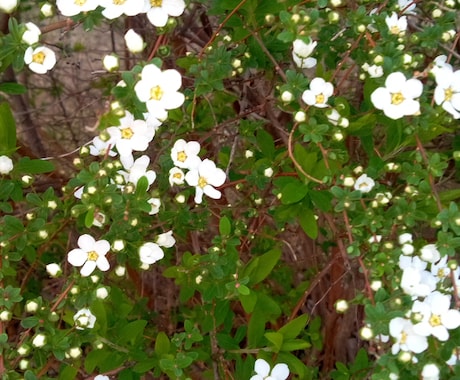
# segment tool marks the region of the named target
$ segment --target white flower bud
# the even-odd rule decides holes
[[[103,65],[105,69],[109,72],[116,71],[119,67],[119,59],[116,55],[112,54],[108,54],[110,55],[105,55],[105,57],[103,59]]]
[[[40,9],[41,12],[44,17],[52,17],[54,14],[53,8],[51,4],[47,2],[43,4]]]
[[[38,309],[39,306],[37,302],[33,301],[28,301],[25,306],[25,311],[29,313],[35,313]]]
[[[43,347],[46,343],[46,337],[45,335],[40,333],[35,336],[32,341],[32,345],[37,348]]]
[[[368,326],[364,326],[360,331],[360,337],[364,340],[369,340],[373,338],[374,334],[372,329]]]
[[[115,273],[118,277],[122,277],[124,276],[126,272],[126,268],[122,266],[117,266],[115,269]]]
[[[30,351],[30,347],[28,345],[24,344],[20,346],[17,350],[18,354],[22,356],[27,355]]]
[[[341,300],[337,300],[335,304],[335,308],[338,313],[344,313],[349,309],[349,305],[347,301],[343,299],[339,299]]]
[[[7,310],[2,310],[4,311],[0,312],[0,321],[7,321],[11,320],[12,314],[11,312]]]
[[[287,103],[291,102],[294,98],[293,94],[289,91],[283,91],[283,93],[281,95],[281,99],[282,101]]]
[[[270,166],[268,169],[267,167],[264,171],[264,176],[268,178],[272,177],[274,172],[273,171],[273,170]]]
[[[245,157],[247,158],[251,158],[255,155],[254,154],[251,150],[246,150],[245,153]]]
[[[434,18],[438,18],[442,16],[442,10],[438,8],[435,8],[432,12],[432,17]]]
[[[306,116],[305,112],[301,111],[299,111],[295,114],[294,119],[297,123],[304,122],[306,120]]]
[[[73,347],[69,349],[68,354],[70,358],[76,359],[80,357],[82,353],[82,351],[80,347]]]
[[[19,363],[19,369],[24,371],[25,370],[28,368],[29,364],[29,360],[25,359],[21,359]]]
[[[62,274],[62,270],[60,265],[56,263],[51,263],[46,265],[46,270],[51,277],[57,277],[61,275]]]
[[[181,204],[185,203],[186,199],[184,195],[182,194],[178,194],[175,198],[176,201]]]
[[[143,51],[145,45],[142,36],[137,33],[132,29],[129,29],[126,33],[124,37],[126,45],[129,51],[134,54],[139,53]]]
[[[13,169],[13,163],[11,159],[8,157],[3,155],[1,156],[0,157],[0,174],[9,174]],[[1,9],[1,4],[0,7]]]
[[[102,300],[107,298],[109,294],[107,288],[105,287],[101,287],[96,290],[96,297]]]
[[[123,240],[119,239],[118,239],[114,241],[112,245],[112,250],[116,252],[120,252],[121,251],[125,248],[125,244]]]
[[[376,292],[377,291],[382,287],[382,282],[379,280],[375,280],[371,282],[370,286],[372,290]]]
[[[0,3],[0,10],[4,11],[6,13],[12,13],[18,4],[19,0],[2,0]]]

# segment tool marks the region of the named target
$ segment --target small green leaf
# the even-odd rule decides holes
[[[291,339],[287,341],[284,341],[280,349],[282,351],[290,351],[303,350],[303,349],[311,347],[311,343],[301,339]]]
[[[15,151],[16,147],[16,124],[10,107],[8,103],[4,102],[0,104],[0,155],[10,154],[10,153]]]
[[[165,355],[169,352],[170,348],[170,342],[168,337],[164,332],[160,331],[157,336],[155,342],[155,353],[160,356]]]
[[[75,379],[78,372],[77,368],[72,367],[67,365],[64,369],[60,371],[58,379],[63,380],[71,380]]]
[[[136,185],[136,195],[140,195],[145,194],[148,189],[149,185],[148,180],[146,176],[142,176],[138,181]]]
[[[37,326],[39,322],[39,318],[36,316],[29,316],[31,317],[24,318],[21,322],[21,326],[25,328],[31,328]]]
[[[277,39],[285,43],[289,43],[295,40],[295,34],[291,31],[289,31],[285,30],[277,35]]]
[[[219,229],[220,235],[226,237],[230,235],[231,231],[231,223],[229,219],[225,216],[223,216],[220,220],[219,225]]]
[[[308,187],[297,179],[292,179],[292,181],[285,186],[283,188],[281,192],[281,203],[287,205],[291,204],[296,203],[303,199],[306,195],[308,191]]]
[[[304,314],[300,316],[287,323],[287,324],[280,328],[278,332],[282,334],[283,335],[285,339],[292,339],[298,336],[304,329],[308,319],[308,314]]]
[[[28,157],[23,157],[15,166],[15,170],[20,173],[25,174],[38,174],[50,172],[54,171],[55,168],[53,164],[49,161],[37,159],[32,160]]]
[[[281,333],[277,332],[268,332],[263,335],[267,338],[267,340],[270,342],[274,345],[275,350],[273,351],[278,352],[279,352],[282,346],[283,342],[283,336]]]
[[[26,92],[26,87],[18,83],[12,82],[3,82],[5,83],[0,83],[0,92],[1,92],[12,95],[17,95],[22,94]]]
[[[281,256],[281,250],[275,248],[258,257],[258,265],[253,271],[250,277],[249,283],[253,285],[258,283],[264,280],[271,272],[279,260]]]
[[[254,310],[254,306],[256,305],[257,299],[257,294],[254,292],[249,293],[251,294],[245,295],[241,295],[240,293],[239,297],[241,304],[246,313],[252,313]]]
[[[21,233],[24,231],[24,227],[21,221],[15,217],[9,215],[5,215],[3,219],[4,225],[4,231],[6,234],[13,235]]]
[[[121,329],[118,342],[121,343],[125,343],[129,341],[134,342],[143,332],[147,324],[147,320],[137,320],[129,323]]]
[[[314,214],[312,210],[303,208],[304,209],[301,209],[298,215],[299,222],[301,226],[304,231],[310,238],[315,239],[317,238],[318,234],[318,227],[316,219]]]
[[[33,372],[29,370],[27,370],[24,375],[24,379],[27,380],[37,380],[37,378]]]
[[[250,290],[247,286],[240,284],[237,288],[238,293],[242,295],[248,295],[250,294]]]

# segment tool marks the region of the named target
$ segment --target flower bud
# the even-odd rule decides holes
[[[126,45],[129,51],[134,54],[142,52],[145,46],[142,36],[137,33],[132,29],[129,29],[126,33],[124,37]]]
[[[116,71],[119,67],[119,59],[116,55],[112,54],[108,54],[110,55],[105,55],[105,57],[103,59],[103,65],[105,69],[109,72]]]

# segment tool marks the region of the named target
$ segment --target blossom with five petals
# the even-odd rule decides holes
[[[125,166],[126,171],[121,170],[117,172],[124,177],[126,183],[132,183],[137,186],[138,181],[142,177],[146,177],[148,182],[148,187],[155,181],[156,177],[156,173],[152,170],[147,170],[150,162],[150,158],[146,155],[143,155],[135,160],[131,166]]]
[[[152,116],[160,120],[165,120],[167,117],[167,110],[175,109],[181,106],[185,99],[184,95],[178,91],[182,84],[182,78],[179,72],[173,69],[168,69],[163,71],[154,64],[148,64],[142,69],[141,76],[141,80],[136,83],[134,89],[139,100],[146,103],[147,110]]]
[[[449,338],[449,334],[448,330],[455,329],[460,326],[460,311],[454,309],[450,309],[451,299],[450,295],[443,294],[438,291],[434,291],[425,298],[423,302],[416,300],[412,307],[412,313],[418,313],[422,316],[422,320],[418,323],[414,325],[414,331],[420,335],[425,336],[434,335],[439,341],[447,341]]]
[[[367,193],[371,191],[375,185],[375,181],[371,178],[366,175],[367,174],[363,174],[355,181],[354,188],[355,190],[359,190],[363,193]]]
[[[134,16],[142,13],[144,8],[144,4],[142,0],[122,0],[124,1],[116,0],[99,0],[100,4],[104,9],[102,12],[102,15],[107,18],[112,20],[117,18],[124,14],[124,15],[129,16]]]
[[[414,327],[410,320],[405,319],[400,317],[396,317],[391,320],[389,326],[389,331],[391,336],[396,339],[395,343],[393,345],[391,350],[393,355],[396,355],[400,350],[412,352],[416,353],[420,353],[424,351],[428,348],[428,343],[426,337],[419,334],[414,331]]]
[[[226,176],[225,172],[221,169],[216,167],[215,163],[208,159],[204,159],[197,168],[192,169],[186,174],[185,179],[190,186],[195,186],[196,190],[194,201],[199,204],[202,202],[203,193],[214,199],[221,199],[221,192],[214,188],[222,185],[225,182]]]
[[[196,141],[191,141],[187,142],[182,139],[178,139],[171,150],[171,157],[175,166],[179,168],[186,169],[193,169],[197,167],[201,163],[201,159],[198,156],[201,148],[199,143]]]
[[[441,105],[443,109],[452,115],[456,119],[460,119],[460,70],[454,71],[449,66],[445,66],[434,71],[437,85],[434,92],[434,99],[437,105]]]
[[[80,271],[81,275],[85,277],[90,275],[97,267],[102,271],[106,271],[109,269],[110,265],[106,257],[106,255],[110,249],[110,243],[106,240],[101,240],[97,241],[91,236],[87,234],[79,236],[78,243],[79,248],[70,251],[67,258],[69,263],[77,267],[82,267]]]
[[[405,16],[398,17],[398,15],[396,12],[392,12],[391,16],[387,16],[385,20],[386,23],[389,30],[391,34],[400,35],[400,34],[404,34],[407,28],[407,17]]]
[[[96,318],[88,308],[85,308],[81,309],[75,314],[73,318],[75,322],[76,328],[77,329],[82,330],[86,328],[93,328],[95,324],[96,320]]]
[[[164,257],[164,253],[160,246],[158,244],[150,242],[147,242],[142,245],[139,249],[139,257],[141,262],[148,265],[152,264],[159,260],[160,260]]]
[[[250,380],[284,380],[288,378],[289,374],[289,370],[288,366],[284,363],[277,363],[270,372],[270,365],[263,359],[257,359],[255,363],[254,370],[257,373],[251,377]]]
[[[419,80],[415,79],[409,79],[407,80],[404,74],[400,72],[394,72],[387,77],[385,83],[385,87],[378,87],[371,95],[371,101],[376,108],[383,111],[386,116],[393,119],[398,119],[408,115],[414,115],[418,113],[420,108],[420,104],[416,99],[422,94],[423,86]]]
[[[56,62],[56,56],[53,50],[44,46],[40,46],[35,48],[29,47],[25,52],[24,58],[24,62],[28,65],[30,69],[36,73],[40,74],[44,74],[55,66]]]
[[[87,12],[95,10],[99,4],[99,0],[72,1],[66,0],[57,0],[56,5],[60,12],[64,16],[71,17],[83,12]]]
[[[312,80],[310,84],[310,89],[303,92],[302,99],[306,104],[316,106],[314,107],[324,108],[328,106],[327,102],[329,97],[332,96],[334,89],[332,83],[326,82],[323,78],[317,77]]]

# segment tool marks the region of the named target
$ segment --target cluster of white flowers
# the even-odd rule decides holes
[[[170,16],[176,17],[181,15],[184,11],[186,3],[182,0],[158,0],[154,1],[146,0],[126,0],[122,1],[112,0],[93,0],[79,1],[57,0],[56,4],[61,14],[65,16],[71,17],[79,14],[83,12],[89,12],[94,10],[98,7],[103,7],[102,15],[111,20],[119,17],[123,15],[130,16],[134,16],[145,13],[148,19],[154,26],[161,27],[165,26]]]
[[[430,339],[435,339],[443,343],[449,339],[449,331],[460,327],[460,311],[452,307],[452,292],[457,292],[456,297],[458,297],[458,291],[460,284],[460,269],[456,266],[453,270],[448,264],[448,256],[442,257],[435,244],[426,244],[418,250],[418,255],[413,255],[416,251],[413,244],[413,236],[409,233],[403,233],[398,239],[402,252],[399,261],[399,266],[402,271],[400,286],[402,290],[414,299],[410,310],[405,317],[396,317],[391,320],[389,326],[390,335],[393,339],[392,354],[404,355],[410,360],[417,362],[417,358],[413,355],[423,353],[429,346]],[[454,352],[454,356],[446,364],[451,364],[459,358]],[[426,364],[422,372],[432,371]],[[439,379],[439,368],[438,373],[433,379]],[[423,372],[421,377],[425,378]]]
[[[171,185],[181,185],[185,182],[189,185],[195,187],[195,195],[194,199],[197,204],[202,203],[202,198],[204,194],[213,199],[221,199],[221,192],[215,188],[223,185],[226,179],[226,173],[221,169],[216,167],[216,164],[211,160],[207,159],[201,160],[198,155],[201,148],[199,143],[195,141],[191,141],[187,142],[182,139],[178,139],[171,150],[171,158],[175,166],[169,171],[169,181]],[[183,172],[187,169],[187,173]]]
[[[312,68],[316,66],[317,62],[316,58],[310,57],[314,50],[317,45],[316,41],[311,41],[306,42],[301,39],[296,39],[293,43],[293,47],[292,56],[295,63],[299,68]]]

